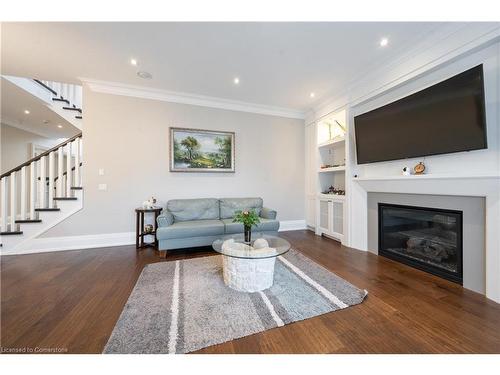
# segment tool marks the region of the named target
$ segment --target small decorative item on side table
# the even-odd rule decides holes
[[[251,230],[252,226],[256,226],[260,221],[259,216],[252,210],[245,210],[243,211],[238,211],[237,210],[232,222],[238,222],[243,224],[244,228],[245,242],[251,242]]]
[[[158,247],[158,243],[156,238],[157,224],[157,218],[160,214],[163,208],[152,207],[154,208],[135,208],[136,216],[136,249],[140,249],[148,247],[154,247],[156,250]],[[144,224],[144,217],[145,213],[154,213],[154,224]],[[150,235],[154,236],[154,241],[149,243],[144,243],[144,236]]]

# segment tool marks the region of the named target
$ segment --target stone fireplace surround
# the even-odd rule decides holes
[[[428,207],[437,207],[464,211],[464,287],[485,295],[500,304],[500,176],[496,175],[466,176],[450,175],[425,175],[421,176],[403,176],[352,178],[351,188],[348,246],[377,253],[378,245],[378,233],[377,202],[400,204]]]

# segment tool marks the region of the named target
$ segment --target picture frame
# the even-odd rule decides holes
[[[209,130],[188,128],[170,127],[169,132],[169,155],[170,159],[169,164],[169,168],[170,172],[204,172],[235,173],[235,132]]]

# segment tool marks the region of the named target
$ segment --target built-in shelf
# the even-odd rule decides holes
[[[318,172],[320,173],[335,172],[341,172],[346,170],[345,166],[341,166],[337,167],[321,168],[320,168]]]
[[[347,191],[346,180],[346,166],[348,162],[347,147],[349,138],[346,134],[347,111],[343,109],[319,119],[313,129],[317,133],[308,139],[314,141],[308,144],[308,149],[314,164],[309,173],[317,171],[314,185],[316,189],[314,206],[310,207],[310,201],[308,201],[308,213],[312,210],[315,216],[314,224],[316,235],[326,235],[343,242],[344,234],[347,230],[347,222],[345,212],[346,195],[322,194],[332,188]],[[321,166],[333,166],[326,168]]]
[[[345,195],[327,194],[319,193],[318,196],[318,198],[323,199],[328,199],[340,201],[344,201],[345,199]]]
[[[345,138],[336,138],[329,140],[325,142],[318,144],[318,148],[322,148],[334,145],[343,143],[345,142]]]
[[[353,180],[356,181],[373,181],[396,180],[416,180],[423,179],[421,180],[430,179],[500,179],[500,175],[491,174],[485,175],[467,175],[445,174],[424,174],[422,175],[416,175],[404,176],[400,175],[392,176],[368,177],[354,177]]]

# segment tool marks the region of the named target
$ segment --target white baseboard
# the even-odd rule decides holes
[[[29,241],[20,249],[14,249],[12,252],[2,251],[1,255],[11,255],[26,254],[48,252],[72,250],[117,246],[130,245],[135,243],[135,232],[122,232],[120,233],[113,233],[73,236],[42,238],[36,238]],[[305,220],[293,220],[289,221],[281,221],[279,231],[303,230],[307,228]]]
[[[135,243],[135,232],[123,232],[121,233],[113,233],[89,235],[42,238],[36,238],[31,240],[20,249],[15,249],[11,252],[6,252],[2,251],[2,255],[26,254],[48,252],[85,249],[115,246],[131,245]]]
[[[292,220],[288,221],[280,221],[280,227],[279,231],[281,231],[302,230],[307,229],[306,222],[305,220]]]

